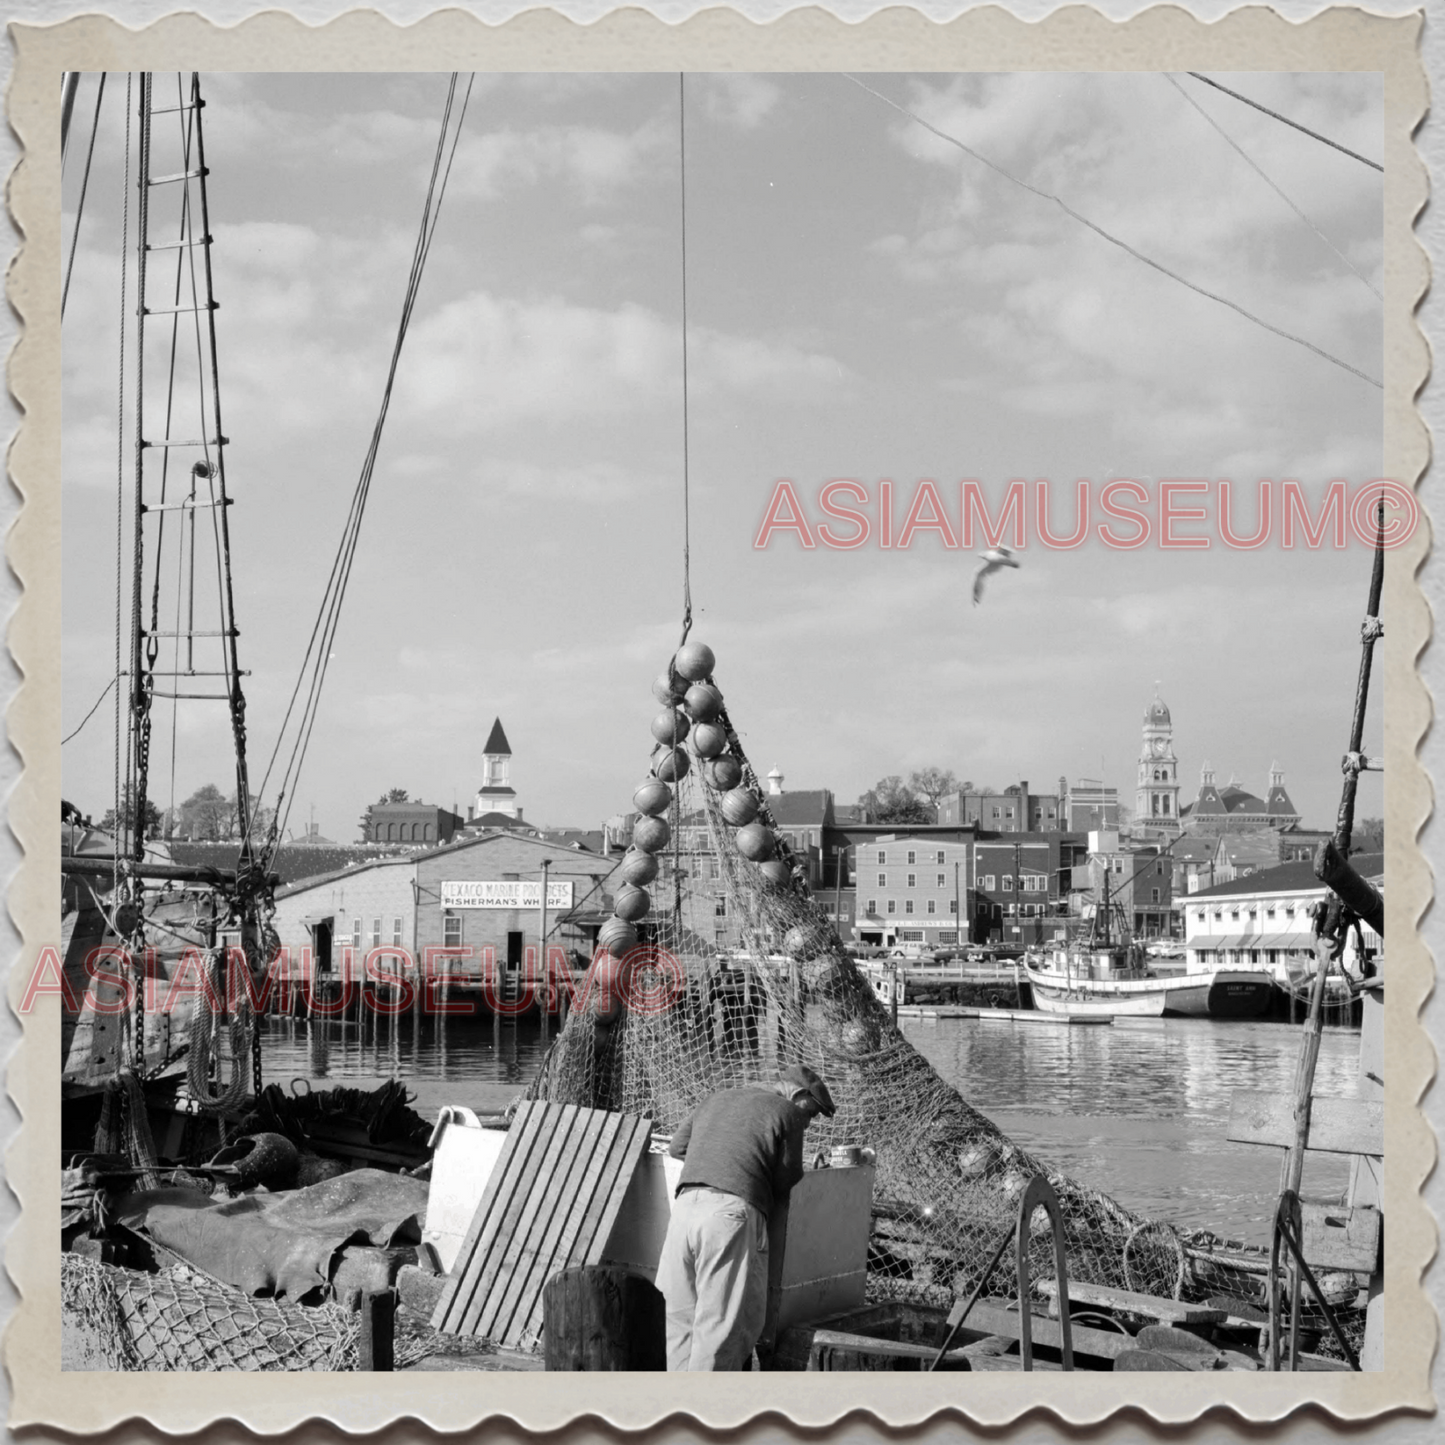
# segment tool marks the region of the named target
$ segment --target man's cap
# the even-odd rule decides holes
[[[836,1107],[826,1083],[812,1068],[802,1064],[795,1064],[784,1069],[780,1076],[783,1082],[791,1086],[794,1093],[805,1092],[816,1102],[824,1116],[833,1117],[836,1113]]]

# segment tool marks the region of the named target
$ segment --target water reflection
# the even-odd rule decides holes
[[[1235,1090],[1291,1093],[1302,1030],[1286,1025],[1182,1019],[1082,1027],[966,1021],[903,1020],[903,1033],[965,1097],[1028,1150],[1140,1213],[1262,1244],[1268,1241],[1267,1217],[1280,1185],[1282,1150],[1230,1143],[1225,1137]],[[361,1021],[266,1019],[263,1028],[263,1070],[269,1081],[403,1078],[419,1095],[417,1107],[430,1115],[441,1102],[468,1102],[468,1083],[523,1086],[531,1080],[547,1046],[535,1019],[504,1025],[483,1016],[427,1016],[414,1011],[393,1019],[368,1011]],[[1359,1034],[1333,1030],[1323,1036],[1315,1087],[1322,1095],[1355,1093]],[[1310,1155],[1302,1188],[1307,1197],[1338,1197],[1348,1183],[1348,1165],[1341,1157]]]

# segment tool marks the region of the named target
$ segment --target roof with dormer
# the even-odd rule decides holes
[[[511,750],[499,717],[497,717],[494,722],[490,733],[483,749],[484,755],[502,755],[511,756]]]

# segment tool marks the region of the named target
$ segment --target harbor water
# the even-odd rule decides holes
[[[1226,1140],[1232,1097],[1237,1089],[1290,1095],[1302,1031],[1285,1024],[1146,1018],[1096,1027],[1024,1022],[903,1019],[904,1035],[964,1097],[1020,1145],[1087,1185],[1104,1190],[1132,1211],[1186,1228],[1206,1228],[1223,1237],[1267,1245],[1269,1215],[1280,1184],[1281,1150]],[[370,1014],[361,1021],[263,1019],[264,1077],[285,1087],[302,1078],[314,1087],[399,1076],[416,1095],[415,1108],[429,1118],[446,1102],[493,1110],[503,1087],[519,1091],[532,1078],[545,1049],[536,1018],[499,1026],[487,1017],[429,1017],[412,1012],[394,1020]],[[1360,1034],[1348,1030],[1325,1031],[1314,1086],[1319,1094],[1354,1096]],[[1334,1156],[1309,1156],[1303,1184],[1306,1197],[1337,1198],[1347,1186],[1348,1164]]]

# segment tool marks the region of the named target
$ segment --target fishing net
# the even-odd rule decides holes
[[[780,1065],[806,1063],[828,1080],[837,1117],[816,1119],[806,1135],[810,1154],[841,1144],[863,1144],[876,1150],[874,1220],[868,1258],[870,1295],[945,1303],[974,1289],[1002,1239],[1015,1225],[1020,1197],[1031,1177],[1042,1172],[1056,1191],[1063,1214],[1069,1278],[1192,1302],[1227,1297],[1233,1313],[1264,1306],[1268,1264],[1262,1251],[1139,1216],[1095,1188],[1079,1183],[1020,1147],[973,1107],[906,1040],[807,887],[805,870],[781,836],[724,708],[716,720],[775,851],[772,860],[752,861],[740,852],[739,810],[725,770],[696,750],[716,743],[701,727],[654,755],[654,772],[671,783],[667,842],[653,852],[657,868],[641,940],[676,959],[673,1005],[655,1012],[634,1006],[601,1019],[592,1011],[574,1010],[531,1085],[530,1096],[649,1115],[663,1134],[675,1129],[712,1091],[776,1081]],[[632,999],[666,991],[673,965],[649,960],[645,950],[633,954]],[[1048,1216],[1039,1209],[1031,1222],[1030,1275],[1035,1282],[1054,1275]],[[1364,1327],[1353,1274],[1322,1280],[1357,1341]],[[989,1293],[1008,1295],[1011,1271],[1006,1263],[993,1277]]]

